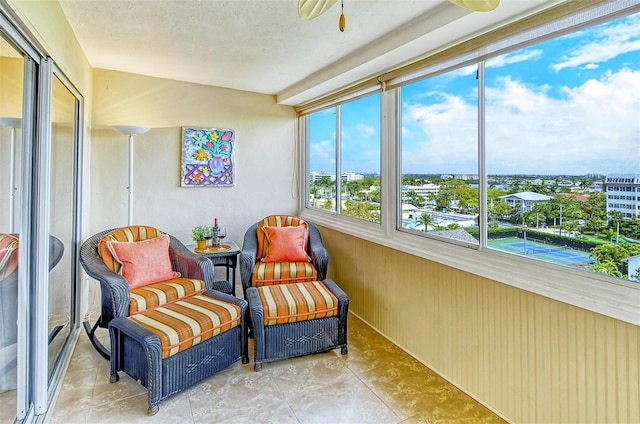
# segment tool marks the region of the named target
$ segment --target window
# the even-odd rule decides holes
[[[401,227],[416,232],[431,232],[439,236],[477,245],[477,219],[479,202],[478,191],[478,125],[478,101],[476,67],[467,67],[442,74],[401,87],[401,188]],[[475,228],[476,239],[463,229]]]
[[[633,193],[640,191],[640,98],[636,95],[640,86],[640,15],[637,7],[621,0],[574,8],[568,3],[540,16],[534,16],[377,77],[383,83],[381,135],[381,227],[376,231],[352,220],[322,216],[308,206],[301,214],[340,231],[581,307],[590,302],[592,310],[635,323],[638,318],[636,300],[640,289],[640,269],[635,269],[640,251],[640,200]],[[334,135],[345,131],[340,116],[342,104],[332,109],[336,115]],[[345,172],[340,138],[335,145],[336,166]],[[308,161],[314,163],[314,127],[309,128]],[[310,121],[322,112],[311,112]],[[337,189],[339,197],[347,192]]]
[[[308,207],[332,211],[342,215],[379,223],[380,219],[380,170],[381,166],[380,131],[380,93],[370,95],[326,109],[308,115],[309,130],[308,134],[309,146],[309,192]]]

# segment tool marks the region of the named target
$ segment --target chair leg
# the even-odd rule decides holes
[[[91,327],[88,321],[83,321],[83,326],[88,336],[91,343],[101,356],[107,360],[110,360],[110,352],[97,338],[95,334],[96,329],[98,328],[98,324],[100,320],[99,317],[95,324]]]

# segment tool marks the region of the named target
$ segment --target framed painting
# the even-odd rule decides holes
[[[224,187],[234,186],[234,169],[233,154],[235,131],[228,129],[183,127],[182,134],[181,187],[201,187],[205,186]]]

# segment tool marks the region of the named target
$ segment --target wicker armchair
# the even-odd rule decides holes
[[[80,262],[87,274],[99,282],[101,289],[101,314],[93,325],[87,320],[82,323],[94,348],[106,359],[110,359],[110,351],[98,339],[95,333],[98,328],[107,328],[110,321],[117,317],[128,317],[130,313],[131,290],[128,281],[121,275],[115,272],[106,265],[99,252],[99,243],[104,236],[117,230],[143,226],[134,226],[107,230],[94,234],[82,244],[80,252]],[[179,272],[182,277],[203,280],[206,288],[230,294],[232,290],[231,282],[225,281],[214,281],[214,266],[210,260],[191,251],[178,239],[170,235],[169,254],[173,270]],[[165,234],[157,230],[161,234]]]
[[[294,281],[290,275],[281,280],[276,278],[266,282],[256,281],[257,272],[262,254],[259,250],[259,232],[263,226],[271,225],[276,226],[285,226],[306,224],[308,229],[307,254],[311,260],[309,263],[313,268],[315,272],[312,278],[306,278],[300,275],[295,281],[323,280],[326,278],[328,263],[328,254],[323,244],[321,235],[317,227],[296,217],[284,215],[272,215],[265,218],[259,222],[254,224],[246,231],[240,256],[240,263],[241,279],[244,293],[246,299],[246,291],[248,287],[264,285],[285,283]]]

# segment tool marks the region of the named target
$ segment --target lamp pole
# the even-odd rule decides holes
[[[559,235],[562,236],[562,217],[563,207],[561,204],[560,207],[559,223],[560,223]]]
[[[128,135],[129,139],[129,146],[128,187],[127,186],[128,194],[128,225],[133,225],[133,209],[134,165],[134,136],[146,133],[150,129],[147,127],[121,125],[117,125],[112,128],[122,134]]]
[[[16,129],[21,127],[21,118],[0,117],[0,125],[10,129],[10,154],[9,177],[9,206],[8,204],[9,212],[9,232],[16,233],[15,224],[15,199],[17,187],[15,185],[15,159],[16,154],[15,149],[15,143]]]

